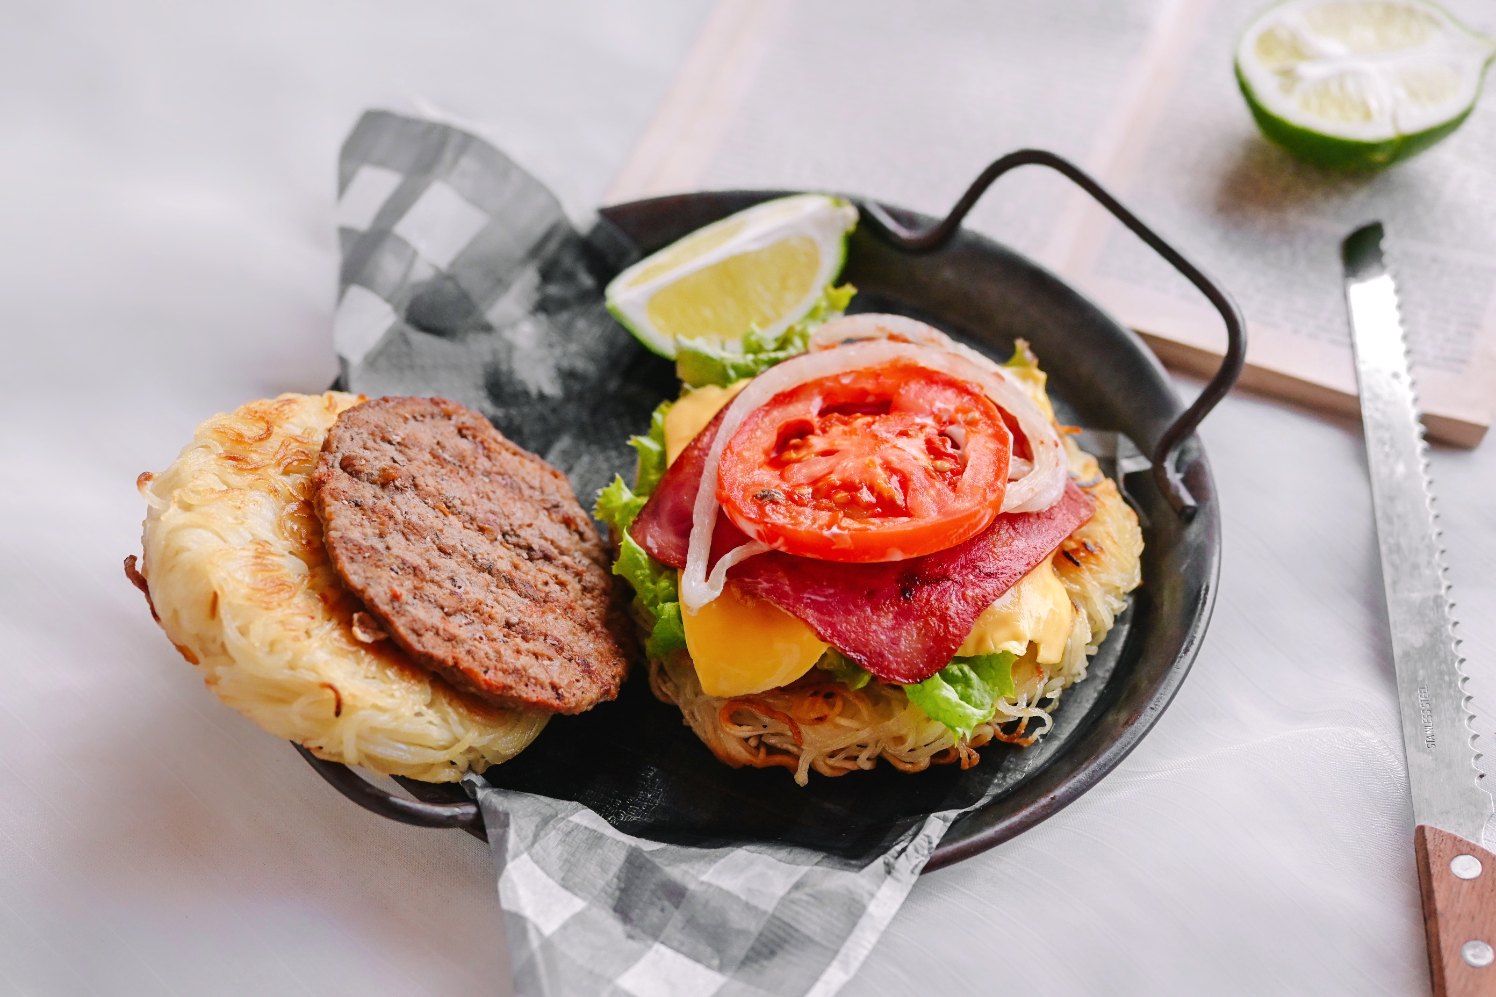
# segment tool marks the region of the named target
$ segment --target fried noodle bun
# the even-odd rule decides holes
[[[363,400],[361,396],[331,391],[320,395],[288,394],[252,403],[205,421],[174,463],[161,473],[141,475],[140,488],[149,506],[143,532],[143,574],[159,625],[219,698],[273,734],[302,745],[321,758],[430,782],[447,782],[515,756],[537,736],[549,716],[542,712],[491,706],[457,690],[407,658],[347,590],[325,554],[321,525],[310,500],[311,476],[325,438],[339,413]]]
[[[1093,516],[1075,530],[1049,560],[1077,612],[1059,661],[1041,665],[1033,643],[1012,663],[1017,695],[999,702],[994,716],[962,740],[910,702],[900,687],[874,680],[857,690],[834,680],[819,667],[787,686],[728,699],[706,695],[688,653],[683,651],[648,662],[651,686],[657,698],[679,705],[686,723],[720,760],[731,766],[784,767],[804,786],[811,770],[830,777],[873,768],[880,758],[906,772],[922,771],[932,764],[957,763],[969,768],[980,760],[974,749],[995,739],[1028,746],[1052,728],[1051,712],[1066,689],[1086,676],[1088,663],[1126,605],[1126,595],[1140,584],[1143,540],[1137,517],[1123,499],[1115,482],[1102,476],[1097,461],[1066,437],[1071,474],[1097,504]],[[1041,373],[1036,368],[1022,380],[1033,396],[1052,417]]]

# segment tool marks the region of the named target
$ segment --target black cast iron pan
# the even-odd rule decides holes
[[[682,723],[677,709],[652,699],[641,669],[618,700],[581,716],[557,718],[523,754],[484,775],[494,785],[582,802],[628,833],[659,840],[709,844],[782,839],[849,856],[875,854],[881,843],[930,812],[969,806],[991,790],[991,799],[954,823],[927,868],[938,868],[991,847],[1057,812],[1098,782],[1136,746],[1177,692],[1197,652],[1212,611],[1220,559],[1220,515],[1212,476],[1195,428],[1238,378],[1246,347],[1240,314],[1223,291],[1076,167],[1051,153],[1029,150],[1003,157],[986,169],[943,221],[859,200],[862,222],[852,240],[844,279],[859,288],[852,310],[894,312],[924,319],[999,359],[1009,355],[1017,338],[1029,339],[1049,374],[1049,387],[1064,422],[1123,435],[1152,460],[1152,470],[1131,474],[1123,482],[1144,528],[1143,585],[1091,664],[1089,678],[1067,691],[1050,734],[1028,750],[995,743],[981,749],[982,764],[965,771],[948,765],[910,776],[885,767],[797,787],[784,770],[733,770],[720,764]],[[1223,365],[1194,403],[1185,408],[1145,344],[1060,279],[999,244],[959,226],[968,211],[995,178],[1023,164],[1047,166],[1078,184],[1192,282],[1221,313],[1228,341]],[[623,204],[602,211],[605,221],[647,254],[710,222],[786,191],[685,194]],[[339,764],[321,761],[302,749],[309,762],[343,794],[378,814],[412,824],[484,832],[479,811],[458,786],[402,782],[417,799],[392,795]],[[652,405],[676,391],[672,369],[639,349],[639,376],[658,384],[629,418],[630,432],[646,426]],[[598,442],[615,453],[620,440]]]

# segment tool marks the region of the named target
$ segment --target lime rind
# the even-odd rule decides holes
[[[1303,14],[1333,7],[1355,9],[1344,0],[1288,0],[1264,11],[1244,30],[1236,50],[1235,76],[1253,117],[1265,136],[1300,159],[1336,170],[1375,170],[1423,152],[1456,130],[1475,108],[1488,67],[1496,56],[1496,42],[1475,33],[1442,8],[1425,0],[1399,0],[1364,5],[1382,12],[1399,9],[1424,19],[1424,27],[1437,27],[1425,49],[1361,58],[1356,67],[1366,85],[1376,87],[1386,112],[1380,121],[1347,122],[1307,113],[1272,87],[1273,73],[1256,59],[1253,48],[1266,32],[1282,25],[1304,29]],[[1375,74],[1403,68],[1419,60],[1459,71],[1462,89],[1450,99],[1425,105],[1391,101],[1392,85]],[[1338,43],[1330,39],[1329,50],[1333,52]]]
[[[625,269],[605,288],[605,304],[610,314],[644,346],[666,359],[674,359],[677,351],[674,337],[655,327],[646,312],[652,294],[672,283],[726,259],[796,236],[810,236],[818,248],[818,270],[804,298],[760,331],[773,336],[802,318],[819,300],[825,288],[836,280],[845,265],[848,238],[857,221],[856,209],[843,199],[821,194],[800,194],[764,202],[704,227]],[[699,255],[681,254],[681,249],[692,240],[704,242],[709,248]],[[730,238],[719,240],[713,236],[725,226],[738,226]],[[679,265],[660,267],[661,259],[679,257]],[[648,280],[638,280],[640,273],[650,274]]]
[[[1420,132],[1400,135],[1381,141],[1363,141],[1330,135],[1301,126],[1275,115],[1264,108],[1243,76],[1238,71],[1237,81],[1245,97],[1254,120],[1265,137],[1303,161],[1331,169],[1346,171],[1366,171],[1377,170],[1412,157],[1436,144],[1458,128],[1473,110],[1473,104],[1449,120]]]

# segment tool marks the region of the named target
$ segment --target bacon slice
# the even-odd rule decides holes
[[[1000,514],[984,532],[947,550],[903,561],[850,564],[794,556],[775,551],[753,557],[732,568],[728,576],[748,595],[766,599],[807,623],[820,638],[882,680],[905,685],[921,681],[945,667],[970,632],[978,615],[1045,559],[1094,512],[1094,501],[1070,481],[1054,506],[1038,512]],[[685,565],[694,502],[706,456],[721,417],[709,424],[672,464],[630,529],[631,536],[657,561],[679,569]],[[713,537],[712,560],[748,539],[720,513]]]

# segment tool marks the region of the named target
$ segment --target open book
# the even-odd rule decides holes
[[[1442,441],[1473,447],[1482,437],[1496,408],[1496,96],[1436,149],[1378,175],[1336,175],[1297,162],[1259,136],[1233,79],[1232,59],[1238,34],[1267,0],[1067,0],[1063,3],[908,3],[895,0],[720,0],[665,103],[613,186],[612,200],[707,187],[777,187],[847,191],[941,216],[988,161],[1019,147],[1045,147],[1075,160],[1237,298],[1251,330],[1247,385],[1320,408],[1356,411],[1354,371],[1341,287],[1339,240],[1372,218],[1384,221],[1430,435]],[[1219,319],[1195,290],[1082,193],[1058,177],[1024,169],[997,182],[967,223],[1045,263],[1147,338],[1167,363],[1202,372],[1212,369],[1225,343]],[[1496,15],[1478,0],[1457,0],[1447,6],[1477,29],[1496,32]]]

